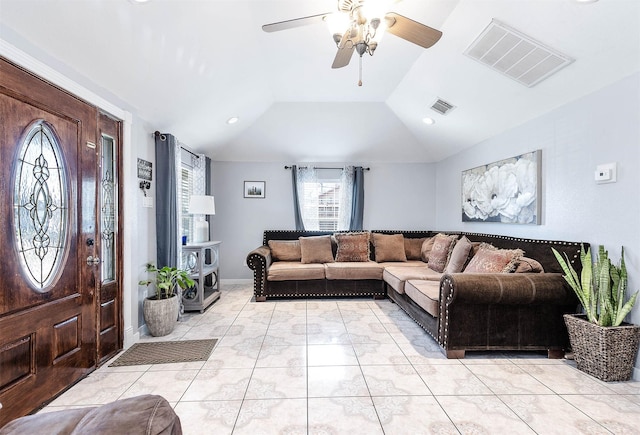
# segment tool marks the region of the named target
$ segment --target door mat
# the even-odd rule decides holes
[[[204,340],[195,340],[155,342],[137,343],[133,345],[108,366],[110,367],[139,365],[160,364],[199,361],[203,361],[207,360],[213,349],[218,339],[208,339]]]

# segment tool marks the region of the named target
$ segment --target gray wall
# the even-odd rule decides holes
[[[583,241],[596,245],[605,245],[614,261],[619,261],[621,245],[625,247],[625,259],[629,275],[629,291],[637,291],[640,287],[640,72],[628,78],[481,143],[466,151],[438,163],[437,170],[437,189],[436,222],[438,228],[504,234],[523,237]],[[461,171],[536,149],[542,149],[542,225],[530,226],[493,223],[461,223]],[[617,182],[610,184],[595,184],[594,175],[597,164],[617,162]],[[640,300],[629,315],[632,323],[640,324]]]
[[[262,244],[262,234],[265,229],[295,229],[293,215],[291,179],[290,171],[283,169],[292,162],[265,163],[213,162],[213,192],[216,204],[216,214],[213,218],[211,231],[213,239],[222,241],[220,262],[222,279],[250,279],[253,273],[245,264],[246,254]],[[435,164],[362,164],[372,169],[365,173],[365,195],[364,228],[369,229],[416,229],[433,228],[435,224]],[[266,199],[243,199],[243,182],[245,181],[266,181]],[[322,163],[317,166],[337,166],[331,163]]]

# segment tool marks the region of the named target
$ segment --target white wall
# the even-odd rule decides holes
[[[504,234],[525,237],[589,242],[593,245],[605,245],[614,261],[619,261],[621,245],[625,247],[625,259],[629,276],[629,291],[640,290],[640,72],[619,82],[479,144],[437,164],[437,228]],[[462,223],[461,218],[461,171],[536,149],[542,149],[542,225],[532,226],[491,223]],[[595,184],[594,175],[597,164],[617,162],[617,184]],[[640,324],[640,299],[629,316],[631,322]],[[639,375],[640,361],[636,361],[636,379]]]
[[[292,201],[291,173],[283,167],[292,163],[261,163],[213,162],[213,192],[216,203],[216,214],[213,218],[211,231],[213,239],[222,241],[220,252],[221,279],[250,279],[253,272],[244,264],[248,252],[262,244],[263,231],[267,229],[295,229]],[[365,204],[363,225],[365,229],[431,229],[435,224],[435,164],[371,164],[361,163],[372,169],[365,172]],[[245,181],[266,181],[266,194],[264,199],[243,199],[243,182]],[[324,163],[317,166],[331,167],[337,164]]]

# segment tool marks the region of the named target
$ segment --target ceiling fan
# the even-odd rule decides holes
[[[442,36],[442,32],[394,12],[388,12],[385,6],[390,1],[378,0],[337,0],[337,12],[330,12],[263,25],[262,29],[266,32],[274,32],[317,23],[323,21],[327,23],[338,50],[331,68],[342,68],[349,64],[354,51],[357,51],[360,57],[360,79],[357,85],[362,86],[362,56],[366,53],[372,56],[385,31],[427,49],[435,44]]]

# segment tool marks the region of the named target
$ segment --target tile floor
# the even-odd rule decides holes
[[[435,342],[389,300],[300,300],[252,303],[251,285],[229,285],[223,291],[222,298],[203,314],[187,314],[173,333],[161,340],[216,338],[220,339],[207,362],[109,368],[106,364],[52,402],[43,412],[73,407],[103,404],[117,399],[148,393],[163,395],[173,406],[181,419],[185,434],[480,434],[577,434],[640,434],[640,382],[603,383],[578,371],[570,360],[552,360],[534,353],[469,353],[465,360],[448,360],[442,356]],[[144,336],[141,340],[159,340]]]

